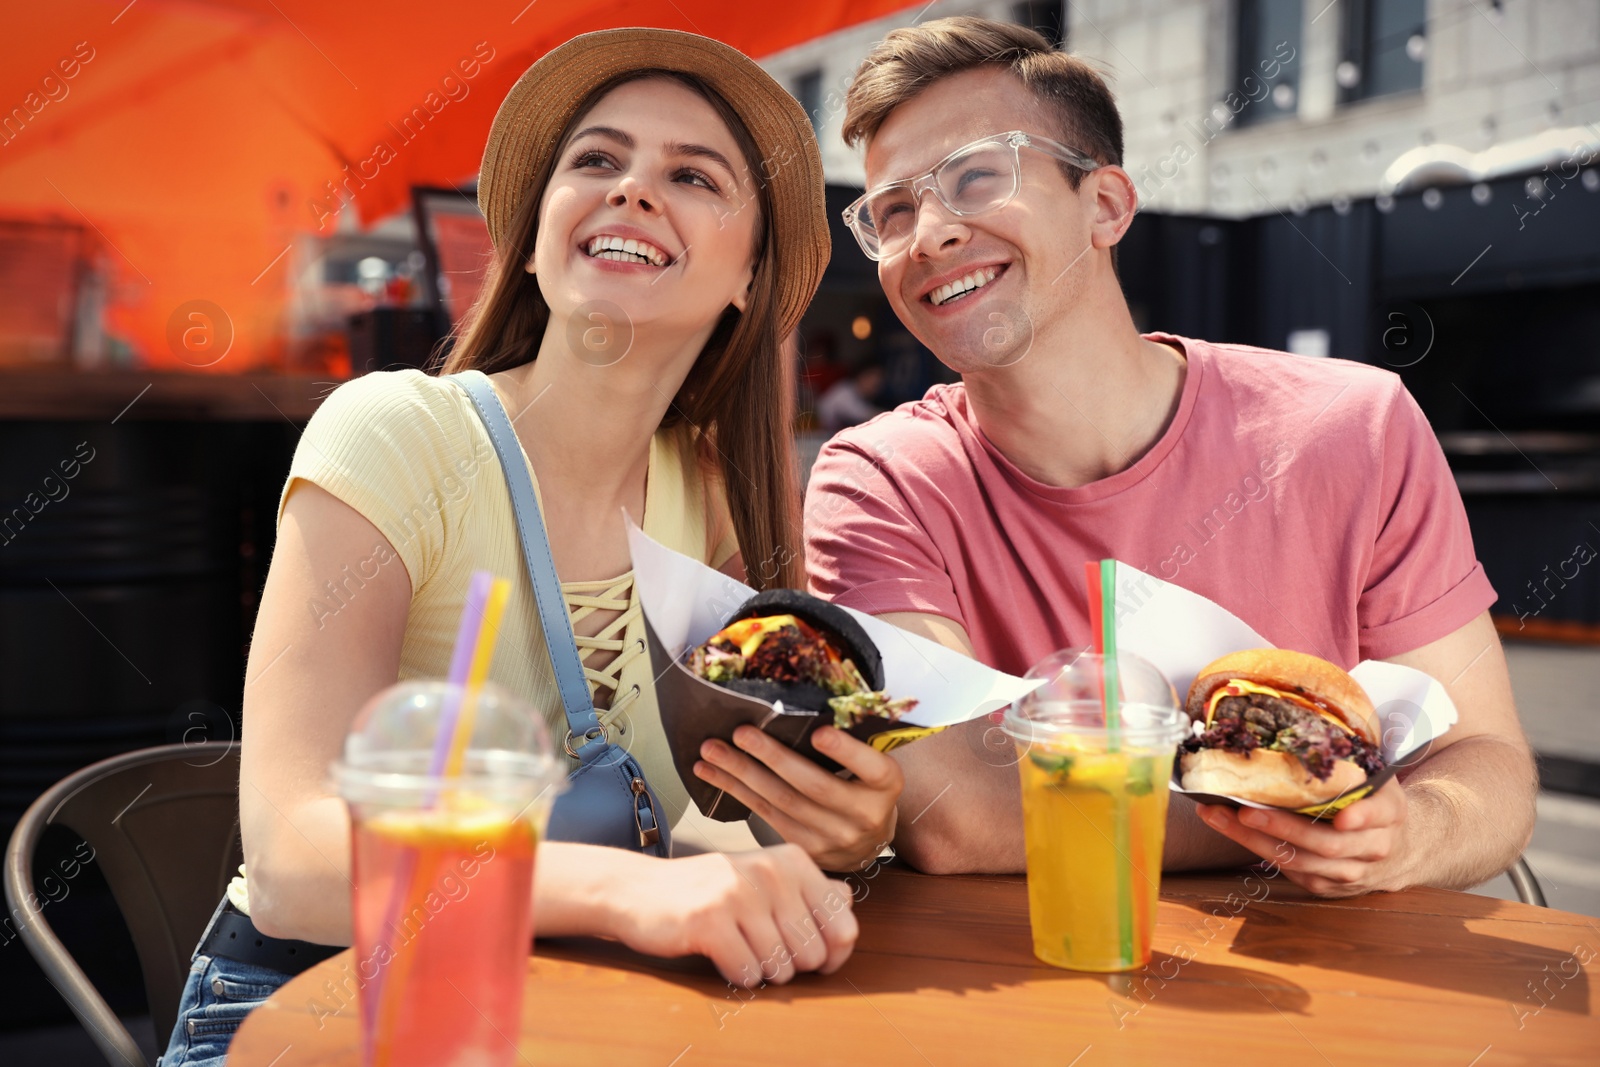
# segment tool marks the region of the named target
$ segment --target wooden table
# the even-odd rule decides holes
[[[1021,878],[925,876],[885,866],[873,879],[852,878],[863,933],[853,958],[833,977],[802,976],[789,986],[734,992],[703,960],[651,961],[605,941],[541,942],[530,964],[520,1047],[523,1064],[687,1067],[711,1064],[873,1065],[1046,1064],[1063,1067],[1140,1064],[1306,1067],[1317,1065],[1441,1064],[1456,1067],[1600,1063],[1600,919],[1429,888],[1339,901],[1314,901],[1284,878],[1241,872],[1165,879],[1152,961],[1146,970],[1119,976],[1076,974],[1042,965],[1031,954],[1025,885]],[[351,956],[347,951],[295,979],[245,1021],[228,1055],[229,1067],[353,1067],[360,1062],[355,1004],[318,1022],[317,1010],[336,1007],[325,983],[344,981]]]

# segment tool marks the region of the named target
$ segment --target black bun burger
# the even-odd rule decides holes
[[[831,713],[834,725],[863,740],[887,728],[918,704],[914,698],[891,698],[884,690],[882,656],[858,622],[843,609],[797,590],[776,589],[759,593],[739,607],[726,626],[701,645],[687,650],[683,665],[698,678],[760,700],[783,703],[786,708]]]

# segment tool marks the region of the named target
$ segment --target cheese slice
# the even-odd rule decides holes
[[[1217,706],[1224,697],[1252,694],[1275,697],[1317,714],[1347,734],[1354,736],[1354,731],[1341,719],[1301,695],[1282,691],[1242,679],[1230,679],[1227,683],[1214,691],[1208,702],[1205,723],[1206,729],[1211,726]]]
[[[797,621],[793,615],[779,615],[773,616],[738,620],[717,633],[711,640],[724,639],[739,647],[741,655],[748,657],[753,655],[767,635]]]
[[[710,640],[722,639],[738,646],[741,655],[747,658],[754,655],[768,635],[791,625],[797,627],[805,637],[820,641],[820,634],[803,620],[791,614],[737,620],[717,633]],[[838,662],[840,657],[828,641],[822,641],[823,648],[831,661]]]

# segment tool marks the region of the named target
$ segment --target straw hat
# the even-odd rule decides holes
[[[817,288],[830,254],[821,159],[810,120],[794,98],[746,55],[721,42],[686,32],[646,28],[622,28],[582,34],[550,51],[525,72],[502,103],[492,124],[479,178],[478,201],[495,245],[500,245],[516,209],[578,107],[593,89],[619,75],[646,68],[692,74],[714,89],[742,119],[762,155],[762,175],[771,173],[767,186],[773,217],[777,313],[780,337],[796,327]]]

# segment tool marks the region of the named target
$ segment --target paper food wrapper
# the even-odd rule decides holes
[[[831,713],[795,710],[733,692],[694,676],[680,662],[686,650],[709,639],[756,590],[655,541],[630,521],[628,531],[637,593],[642,606],[661,719],[676,769],[691,798],[704,815],[723,822],[740,821],[750,813],[743,804],[693,774],[703,741],[714,737],[731,744],[735,727],[750,724],[809,757],[821,759],[810,746],[809,735],[818,726],[831,722]],[[1005,706],[1041,683],[998,672],[951,650],[847,607],[882,654],[886,691],[897,697],[915,697],[920,703],[890,728],[871,737],[869,742],[882,752]]]
[[[1119,651],[1136,653],[1162,670],[1182,698],[1202,669],[1221,656],[1241,650],[1274,647],[1240,619],[1211,600],[1150,575],[1119,561],[1117,565],[1116,640]],[[1391,663],[1366,660],[1349,672],[1367,693],[1377,711],[1382,732],[1380,748],[1387,766],[1364,784],[1324,804],[1296,810],[1317,817],[1333,813],[1382,786],[1401,767],[1422,759],[1433,740],[1443,735],[1457,720],[1457,710],[1441,683],[1419,670]],[[1175,761],[1172,789],[1203,802],[1263,808],[1270,806],[1234,797],[1183,790]]]

